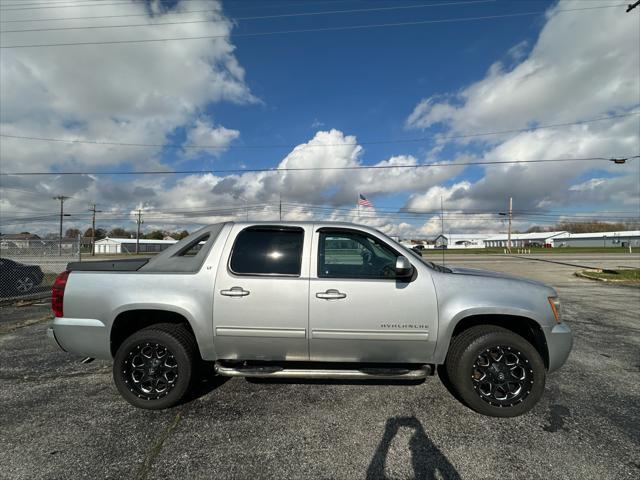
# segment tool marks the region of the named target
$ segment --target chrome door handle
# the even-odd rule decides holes
[[[347,297],[346,293],[339,292],[338,290],[334,289],[329,289],[324,292],[317,292],[316,295],[317,298],[330,300],[333,299],[342,299]]]
[[[242,287],[235,286],[231,288],[226,290],[221,290],[220,293],[221,295],[233,297],[241,297],[249,295],[251,293],[248,291],[243,289]]]

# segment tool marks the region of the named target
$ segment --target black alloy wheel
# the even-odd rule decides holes
[[[534,374],[529,361],[523,353],[510,346],[499,346],[488,348],[479,355],[473,365],[471,374],[474,384],[474,388],[482,400],[493,406],[504,407],[511,407],[523,401],[530,393],[534,380]]]
[[[195,374],[196,362],[198,357],[195,339],[184,326],[172,324],[157,324],[135,332],[120,345],[114,358],[113,373],[114,381],[121,395],[134,406],[147,409],[162,409],[176,405],[184,398],[190,389]]]
[[[474,410],[485,415],[500,417],[512,417],[524,414],[535,406],[544,392],[546,373],[544,361],[536,348],[523,337],[502,327],[491,325],[478,325],[465,330],[452,339],[445,363],[445,367],[449,383],[457,398]]]
[[[20,293],[24,294],[29,292],[34,289],[35,284],[34,280],[28,275],[20,275],[15,282],[15,290]]]
[[[124,362],[123,369],[124,380],[132,393],[147,400],[154,400],[165,396],[175,387],[179,374],[178,364],[172,352],[164,344],[144,342],[134,346],[130,351]]]

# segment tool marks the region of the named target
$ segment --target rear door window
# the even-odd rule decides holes
[[[303,229],[294,227],[290,228],[271,227],[249,227],[238,234],[232,250],[229,266],[232,273],[240,275],[273,275],[300,276],[301,268],[304,234]]]

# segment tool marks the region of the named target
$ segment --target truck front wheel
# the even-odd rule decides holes
[[[524,338],[504,328],[490,325],[480,325],[464,331],[453,339],[445,364],[448,377],[453,387],[464,403],[474,410],[482,414],[498,417],[514,417],[525,413],[532,409],[539,400],[544,390],[546,372],[543,360],[537,350]]]
[[[113,375],[116,386],[123,397],[134,406],[147,409],[164,409],[175,405],[180,402],[190,389],[195,368],[196,350],[195,338],[182,326],[171,324],[157,324],[136,332],[122,342],[116,353],[113,366]]]

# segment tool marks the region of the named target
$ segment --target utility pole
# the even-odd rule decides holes
[[[508,222],[508,236],[507,249],[508,253],[511,253],[511,238],[512,222],[512,218],[513,214],[512,207],[513,206],[512,197],[510,197],[509,200]]]
[[[92,212],[92,219],[91,242],[91,255],[95,257],[95,239],[96,235],[95,231],[96,227],[96,213],[100,213],[103,211],[99,210],[96,210],[96,205],[97,204],[93,203],[91,208],[88,210]]]
[[[139,244],[140,234],[141,224],[143,223],[141,209],[137,209],[137,217],[136,221],[137,225],[136,242],[136,254],[139,254]]]
[[[443,202],[443,198],[441,195],[441,234],[444,241],[444,213]],[[443,243],[442,248],[442,260],[443,268],[445,265],[445,249],[446,245],[447,244]]]
[[[282,221],[282,202],[281,195],[280,193],[279,200],[279,220]]]
[[[60,208],[59,231],[59,257],[62,253],[62,246],[63,224],[63,217],[65,216],[63,207],[64,201],[72,197],[68,196],[60,195],[52,198],[60,201]]]

